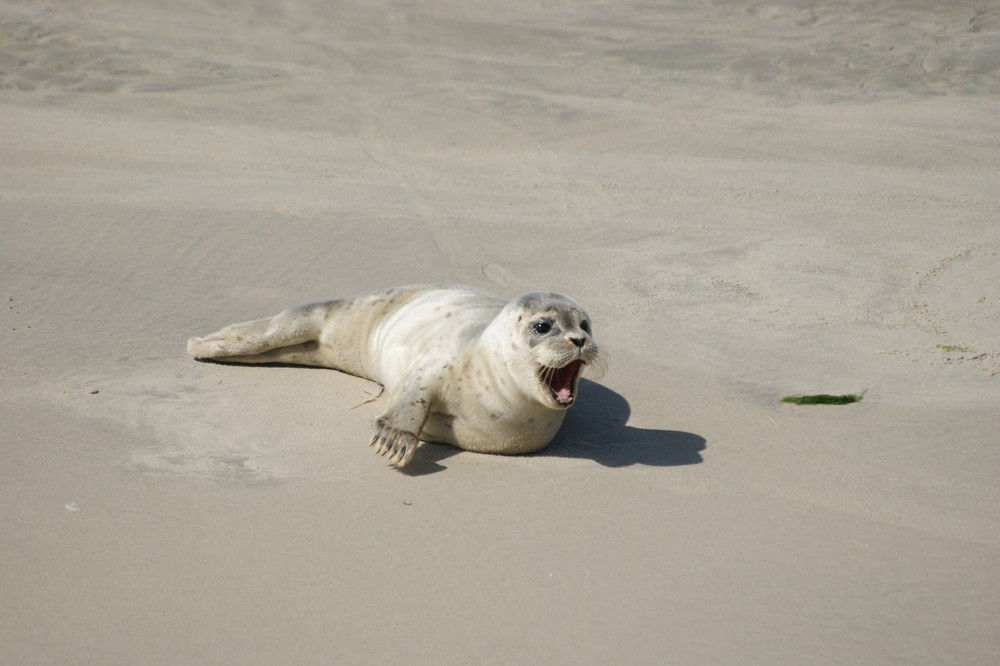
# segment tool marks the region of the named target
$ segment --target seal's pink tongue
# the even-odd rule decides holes
[[[557,401],[564,404],[571,402],[573,398],[572,392],[573,382],[575,378],[581,362],[577,360],[560,369],[549,369],[546,374],[549,386],[555,396]]]

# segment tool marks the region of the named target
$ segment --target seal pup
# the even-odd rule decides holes
[[[421,285],[395,288],[290,308],[270,318],[234,324],[206,336],[189,338],[186,351],[195,358],[230,363],[283,363],[332,368],[380,383],[388,395],[388,407],[376,420],[371,446],[399,468],[410,462],[420,440],[450,444],[470,451],[499,454],[518,454],[539,450],[549,443],[563,422],[565,410],[574,404],[582,369],[589,367],[603,368],[603,356],[593,339],[590,318],[580,305],[565,295],[549,292],[533,292],[510,300],[468,288]]]

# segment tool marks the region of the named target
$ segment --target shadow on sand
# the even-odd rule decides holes
[[[602,385],[586,379],[581,379],[577,403],[568,412],[564,423],[554,439],[545,449],[526,456],[590,459],[607,467],[624,467],[636,464],[650,466],[678,466],[702,463],[701,453],[706,447],[706,440],[701,436],[683,431],[642,429],[626,425],[631,414],[630,406],[624,397]],[[442,471],[447,468],[441,462],[464,451],[448,445],[433,443],[421,443],[411,462],[399,472],[411,476],[421,476]],[[283,364],[265,364],[270,367],[302,368],[307,366]],[[243,365],[217,361],[198,359],[199,361],[227,365]]]
[[[626,425],[632,410],[624,397],[597,383],[581,379],[578,403],[568,412],[565,423],[549,446],[533,455],[544,456],[591,459],[606,467],[622,467],[638,464],[650,466],[676,466],[696,464],[702,462],[701,452],[706,448],[706,440],[701,436],[684,431],[644,429]]]
[[[706,449],[706,439],[695,434],[681,431],[645,429],[626,426],[632,410],[624,397],[597,383],[581,378],[580,395],[577,403],[567,414],[565,422],[550,445],[535,454],[526,454],[533,457],[555,457],[589,459],[608,467],[624,467],[636,464],[650,466],[676,466],[696,464],[702,462],[701,452]],[[442,471],[445,467],[437,463],[462,452],[454,447],[438,444],[422,444],[411,463],[401,470],[404,474],[416,476]]]

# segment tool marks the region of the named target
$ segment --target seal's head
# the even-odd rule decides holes
[[[503,354],[508,368],[522,390],[547,407],[559,410],[571,407],[576,398],[579,379],[584,368],[603,369],[603,358],[593,338],[590,318],[580,305],[565,295],[549,292],[532,292],[510,302],[498,316],[498,321],[513,340],[508,342],[506,350],[499,342],[499,351]]]

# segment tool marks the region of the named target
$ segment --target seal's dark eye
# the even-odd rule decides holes
[[[531,324],[531,328],[534,333],[538,335],[544,335],[551,331],[552,326],[549,322],[543,321],[537,321]]]
[[[591,332],[590,327],[589,321],[585,320],[581,322],[580,327],[583,331],[589,334]]]

